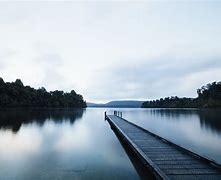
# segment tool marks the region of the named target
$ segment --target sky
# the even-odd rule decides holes
[[[36,88],[44,87],[49,91],[58,89],[66,92],[74,89],[77,93],[82,94],[85,100],[91,102],[106,102],[112,100],[127,99],[150,100],[168,96],[191,97],[197,97],[196,89],[208,83],[221,80],[221,1],[189,1],[130,1],[94,2],[90,1],[42,2],[29,1],[23,2],[0,2],[0,77],[9,82],[21,79],[25,85],[29,85]]]

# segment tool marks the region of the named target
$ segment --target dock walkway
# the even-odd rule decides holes
[[[137,155],[141,161],[153,174],[156,179],[209,179],[207,180],[214,179],[221,180],[221,169],[219,165],[206,158],[189,151],[175,144],[140,127],[118,116],[118,115],[122,116],[122,113],[115,113],[115,115],[108,115],[107,116],[105,112],[105,118],[110,124],[114,131],[117,131],[120,136],[124,139]]]

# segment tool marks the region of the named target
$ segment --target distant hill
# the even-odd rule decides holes
[[[95,103],[87,102],[87,107],[105,107],[105,104],[99,104]]]
[[[128,108],[140,108],[144,102],[144,101],[128,100],[118,100],[114,101],[111,101],[107,103],[102,104],[90,103],[88,101],[87,106],[88,107],[113,107]]]

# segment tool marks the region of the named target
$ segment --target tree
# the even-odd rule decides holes
[[[15,84],[19,86],[24,86],[21,80],[20,79],[16,79]]]
[[[73,90],[69,93],[65,93],[62,91],[57,90],[49,92],[43,87],[42,87],[38,89],[31,88],[30,86],[24,86],[21,80],[17,79],[16,81],[11,83],[7,82],[5,84],[4,79],[0,78],[0,107],[80,107],[78,108],[86,107],[86,102],[84,101],[82,96],[78,94]]]
[[[142,107],[147,108],[182,108],[186,107],[190,108],[195,107],[204,107],[208,108],[221,107],[221,82],[213,82],[206,85],[205,85],[198,89],[197,90],[198,97],[196,98],[178,98],[177,96],[173,97],[160,98],[160,100],[148,101],[144,102],[142,106]]]

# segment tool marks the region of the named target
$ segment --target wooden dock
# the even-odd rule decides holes
[[[219,164],[188,150],[185,149],[169,141],[146,130],[122,118],[122,114],[115,111],[113,115],[108,115],[107,116],[105,112],[105,118],[109,123],[114,131],[118,133],[122,138],[137,155],[141,162],[144,164],[148,171],[152,172],[155,179],[206,179],[221,180],[221,168]]]

